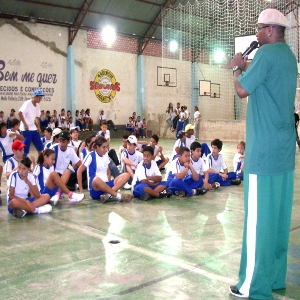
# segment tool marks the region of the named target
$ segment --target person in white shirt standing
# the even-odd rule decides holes
[[[201,114],[199,110],[198,106],[194,106],[194,119],[193,117],[194,123],[195,135],[197,141],[199,138],[199,129]]]
[[[39,104],[44,96],[43,91],[36,89],[33,94],[33,98],[25,101],[19,110],[18,114],[21,121],[20,128],[21,132],[25,139],[24,141],[25,147],[24,151],[24,155],[27,156],[29,152],[31,141],[40,154],[43,150],[43,144],[41,140],[40,133],[41,129],[40,128],[40,118],[41,112]]]

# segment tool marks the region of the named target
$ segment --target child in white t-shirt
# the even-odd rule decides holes
[[[37,187],[34,176],[30,171],[31,164],[31,160],[27,157],[23,157],[20,161],[18,165],[18,169],[12,172],[9,177],[8,184],[8,211],[16,217],[20,218],[25,216],[27,212],[31,213],[36,214],[48,213],[52,211],[52,206],[48,204],[50,197],[48,194],[43,194],[41,195]],[[27,197],[29,192],[33,197]]]
[[[223,155],[219,153],[222,149],[223,144],[221,140],[217,139],[216,139],[211,142],[212,152],[212,153],[207,156],[206,164],[207,164],[209,175],[209,183],[218,182],[222,186],[238,185],[241,183],[240,179],[236,179],[236,173],[234,172],[229,172],[225,161]]]
[[[236,173],[236,177],[242,180],[243,180],[243,169],[245,153],[245,143],[244,141],[240,141],[237,146],[237,152],[234,157],[233,162],[234,172]]]
[[[168,189],[172,190],[173,193],[181,197],[199,195],[204,195],[208,190],[200,187],[203,185],[203,180],[199,174],[196,171],[193,166],[190,155],[190,150],[186,147],[181,147],[179,150],[178,157],[171,162],[167,170],[166,178],[169,186]]]
[[[165,189],[169,186],[166,181],[162,181],[162,177],[157,165],[155,161],[153,160],[154,150],[151,146],[146,146],[143,151],[143,161],[139,163],[135,172],[132,183],[132,190],[135,197],[145,201],[151,197],[156,198],[168,198],[172,196],[172,191]]]
[[[137,139],[134,135],[130,135],[127,140],[127,147],[122,153],[121,157],[122,169],[126,172],[130,174],[130,178],[128,184],[130,185],[132,181],[134,174],[135,171],[139,163],[143,160],[143,156],[142,153],[137,150],[136,149],[137,143]],[[130,187],[128,186],[127,185],[126,189]]]
[[[39,156],[33,174],[35,176],[37,184],[39,191],[43,194],[47,194],[51,197],[50,200],[52,205],[56,205],[59,199],[60,195],[58,189],[67,194],[69,201],[73,204],[80,202],[84,198],[84,194],[78,194],[74,193],[68,189],[66,185],[62,180],[58,173],[54,171],[54,165],[56,152],[52,149],[45,149]]]

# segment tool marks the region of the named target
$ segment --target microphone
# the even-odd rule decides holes
[[[246,51],[242,54],[242,58],[243,58],[248,55],[254,50],[258,47],[258,43],[257,41],[253,41],[253,43],[252,41],[248,49],[246,49]]]

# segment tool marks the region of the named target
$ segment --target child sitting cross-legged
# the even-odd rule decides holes
[[[162,181],[162,177],[156,162],[154,160],[154,149],[150,146],[146,146],[143,151],[143,160],[138,165],[133,178],[132,185],[133,194],[135,197],[145,201],[151,197],[156,198],[168,198],[172,196],[172,191],[165,189],[169,186],[166,181]]]
[[[237,146],[237,152],[234,157],[233,162],[234,171],[236,174],[237,179],[243,180],[243,172],[245,152],[245,143],[244,141],[240,141]]]
[[[178,152],[178,157],[171,162],[166,175],[169,188],[172,192],[178,196],[183,197],[187,195],[189,196],[198,195],[204,195],[209,189],[202,188],[203,184],[203,180],[199,174],[196,171],[193,165],[190,155],[190,150],[186,147],[181,147]]]
[[[241,180],[236,178],[236,173],[234,172],[229,172],[225,161],[223,156],[220,152],[222,149],[223,143],[222,141],[218,139],[214,139],[211,143],[212,151],[212,153],[207,156],[207,160],[206,163],[208,168],[209,176],[209,182],[219,182],[221,186],[239,185],[241,182]]]
[[[51,199],[50,200],[53,205],[56,205],[59,199],[60,195],[59,189],[63,192],[68,195],[68,198],[71,204],[75,204],[79,202],[84,198],[84,194],[78,194],[73,192],[68,189],[66,185],[62,180],[58,173],[54,171],[54,167],[56,152],[52,149],[45,149],[38,157],[37,164],[34,169],[33,174],[35,176],[40,193],[50,195]]]
[[[8,184],[8,211],[16,217],[20,218],[25,216],[27,212],[31,213],[36,214],[48,213],[52,211],[52,206],[48,204],[50,197],[48,194],[40,194],[36,184],[35,179],[33,175],[30,171],[32,161],[27,157],[23,157],[19,162],[18,169],[12,172],[9,177]],[[33,197],[27,197],[29,192]]]
[[[199,142],[195,141],[190,145],[191,157],[191,162],[195,170],[199,175],[202,173],[204,174],[200,177],[202,178],[202,183],[201,187],[205,188],[206,189],[216,189],[221,185],[217,182],[213,182],[212,184],[209,184],[209,177],[208,168],[201,156],[202,154],[202,146]],[[191,174],[191,171],[189,171],[189,174]]]

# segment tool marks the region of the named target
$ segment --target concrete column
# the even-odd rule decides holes
[[[192,92],[191,90],[192,97],[191,102],[191,106],[189,110],[191,114],[191,116],[193,116],[194,110],[194,106],[198,106],[199,105],[198,102],[199,86],[198,77],[198,66],[197,62],[193,62],[191,68],[192,68],[191,73],[192,78],[191,79],[191,86]]]
[[[143,55],[139,55],[138,57],[137,64],[137,105],[136,110],[137,116],[141,116],[141,120],[143,117],[147,117],[145,115],[145,82],[144,57]]]
[[[67,84],[66,89],[67,93],[66,96],[67,100],[66,107],[66,111],[71,109],[74,125],[75,123],[75,112],[76,108],[75,89],[75,64],[74,53],[74,49],[73,45],[69,45],[67,51],[67,81],[66,79]]]

